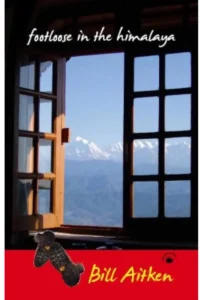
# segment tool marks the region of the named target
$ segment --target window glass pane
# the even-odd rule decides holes
[[[20,215],[32,215],[33,213],[33,184],[32,180],[24,180],[20,179],[18,182],[18,190],[19,196],[18,194],[17,210],[17,214]]]
[[[40,99],[40,104],[39,125],[39,130],[40,132],[44,132],[51,133],[52,131],[52,100]]]
[[[36,89],[35,88],[35,63],[27,60],[25,60],[21,63],[20,72],[20,87],[32,90]]]
[[[150,132],[157,132],[158,130],[159,102],[159,98],[157,97],[147,97],[145,98],[138,98],[134,99],[134,122],[133,126],[134,130],[135,133]]]
[[[53,90],[53,63],[50,61],[45,61],[47,62],[42,62],[40,65],[40,92],[43,92],[52,94]]]
[[[52,141],[43,139],[40,139],[39,144],[39,173],[47,173],[52,172]]]
[[[191,95],[179,95],[175,96],[169,96],[165,97],[165,110],[166,114],[165,119],[165,130],[168,131],[177,131],[190,130],[191,128]]]
[[[31,173],[33,172],[34,160],[34,153],[33,140],[32,138],[20,137],[19,138],[18,164],[18,171],[21,172],[27,173]]]
[[[136,175],[153,175],[158,174],[158,139],[148,139],[144,140],[143,139],[139,140],[135,140],[133,144],[133,174]]]
[[[165,216],[168,217],[190,217],[191,215],[191,198],[190,181],[167,181],[165,184]]]
[[[182,138],[171,138],[165,139],[165,173],[168,174],[184,174],[191,173],[191,138],[185,138],[180,137]]]
[[[158,90],[159,88],[159,56],[147,56],[145,57],[138,57],[134,59],[134,66],[135,64],[134,71],[134,90],[135,92],[140,91],[147,91]]]
[[[19,129],[21,130],[34,131],[34,100],[32,96],[29,96],[20,94],[19,103]]]
[[[166,57],[166,81],[165,85],[166,89],[181,88],[186,88],[191,87],[191,54],[189,53],[177,53],[175,54],[167,54]]]
[[[39,190],[38,191],[38,212],[39,214],[50,213],[51,211],[51,198],[52,182],[49,180],[39,180],[38,185]]]
[[[158,182],[134,182],[133,185],[133,209],[132,216],[135,218],[145,218],[158,217]]]

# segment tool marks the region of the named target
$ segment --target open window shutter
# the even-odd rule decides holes
[[[29,57],[26,61],[21,60],[19,87],[19,99],[18,145],[16,151],[18,151],[18,174],[17,193],[14,205],[13,231],[26,231],[59,227],[63,223],[64,189],[64,145],[62,141],[62,131],[65,121],[65,110],[64,106],[65,98],[65,70],[66,60],[65,58],[53,60],[37,57],[33,59]]]

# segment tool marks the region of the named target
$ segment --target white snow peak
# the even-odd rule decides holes
[[[102,147],[94,142],[82,137],[78,136],[72,142],[66,145],[66,150],[65,155],[71,160],[106,160],[121,161],[123,158],[123,143],[121,142],[112,143],[106,147]],[[155,157],[158,157],[158,140],[134,140],[133,144],[134,146],[134,155],[137,154],[137,159],[142,161],[148,159],[154,160]],[[166,155],[172,155],[175,150],[178,154],[181,150],[184,157],[190,152],[190,142],[183,140],[174,140],[168,141],[165,145],[165,151]]]

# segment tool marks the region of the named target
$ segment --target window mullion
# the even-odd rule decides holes
[[[125,61],[124,66],[124,128],[123,151],[123,208],[123,226],[125,230],[128,227],[129,221],[132,217],[133,205],[133,193],[132,184],[131,178],[133,174],[133,141],[132,137],[133,129],[133,85],[133,79],[134,61],[133,57],[129,52],[125,52],[125,56],[124,57]]]
[[[38,135],[38,136],[34,138],[34,171],[36,174],[39,173],[38,167],[39,163],[39,133]],[[35,216],[38,212],[38,179],[35,179],[33,185],[33,214],[35,214]],[[34,129],[38,134],[39,132],[39,96],[35,96],[34,98],[34,102],[35,120],[35,127]],[[36,62],[35,82],[35,90],[39,92],[40,88],[40,63],[38,59]]]
[[[160,95],[159,100],[159,155],[159,185],[159,216],[160,218],[164,218],[164,211],[165,191],[165,183],[164,179],[165,167],[165,140],[164,136],[165,126],[165,93],[164,95],[165,87],[165,57],[164,53],[161,53],[160,56],[159,80]]]

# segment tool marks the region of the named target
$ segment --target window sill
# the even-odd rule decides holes
[[[92,235],[66,233],[54,231],[56,238],[59,242],[65,246],[66,242],[70,243],[73,249],[96,249],[100,246],[105,246],[109,249],[112,249],[112,246],[115,246],[125,250],[128,249],[134,249],[132,250],[141,249],[177,249],[175,250],[182,249],[198,249],[198,245],[194,243],[181,243],[155,242],[135,241],[128,237],[123,237],[117,238],[114,236]],[[33,236],[38,232],[30,232],[29,235]]]
[[[59,232],[52,230],[54,233],[57,239],[62,239],[73,240],[86,241],[84,242],[91,241],[98,241],[105,242],[109,241],[113,239],[115,239],[115,237],[109,236],[94,235],[79,234],[75,234]],[[31,236],[35,236],[38,232],[30,232],[29,235]],[[42,231],[38,231],[40,232],[44,232],[43,229]]]

